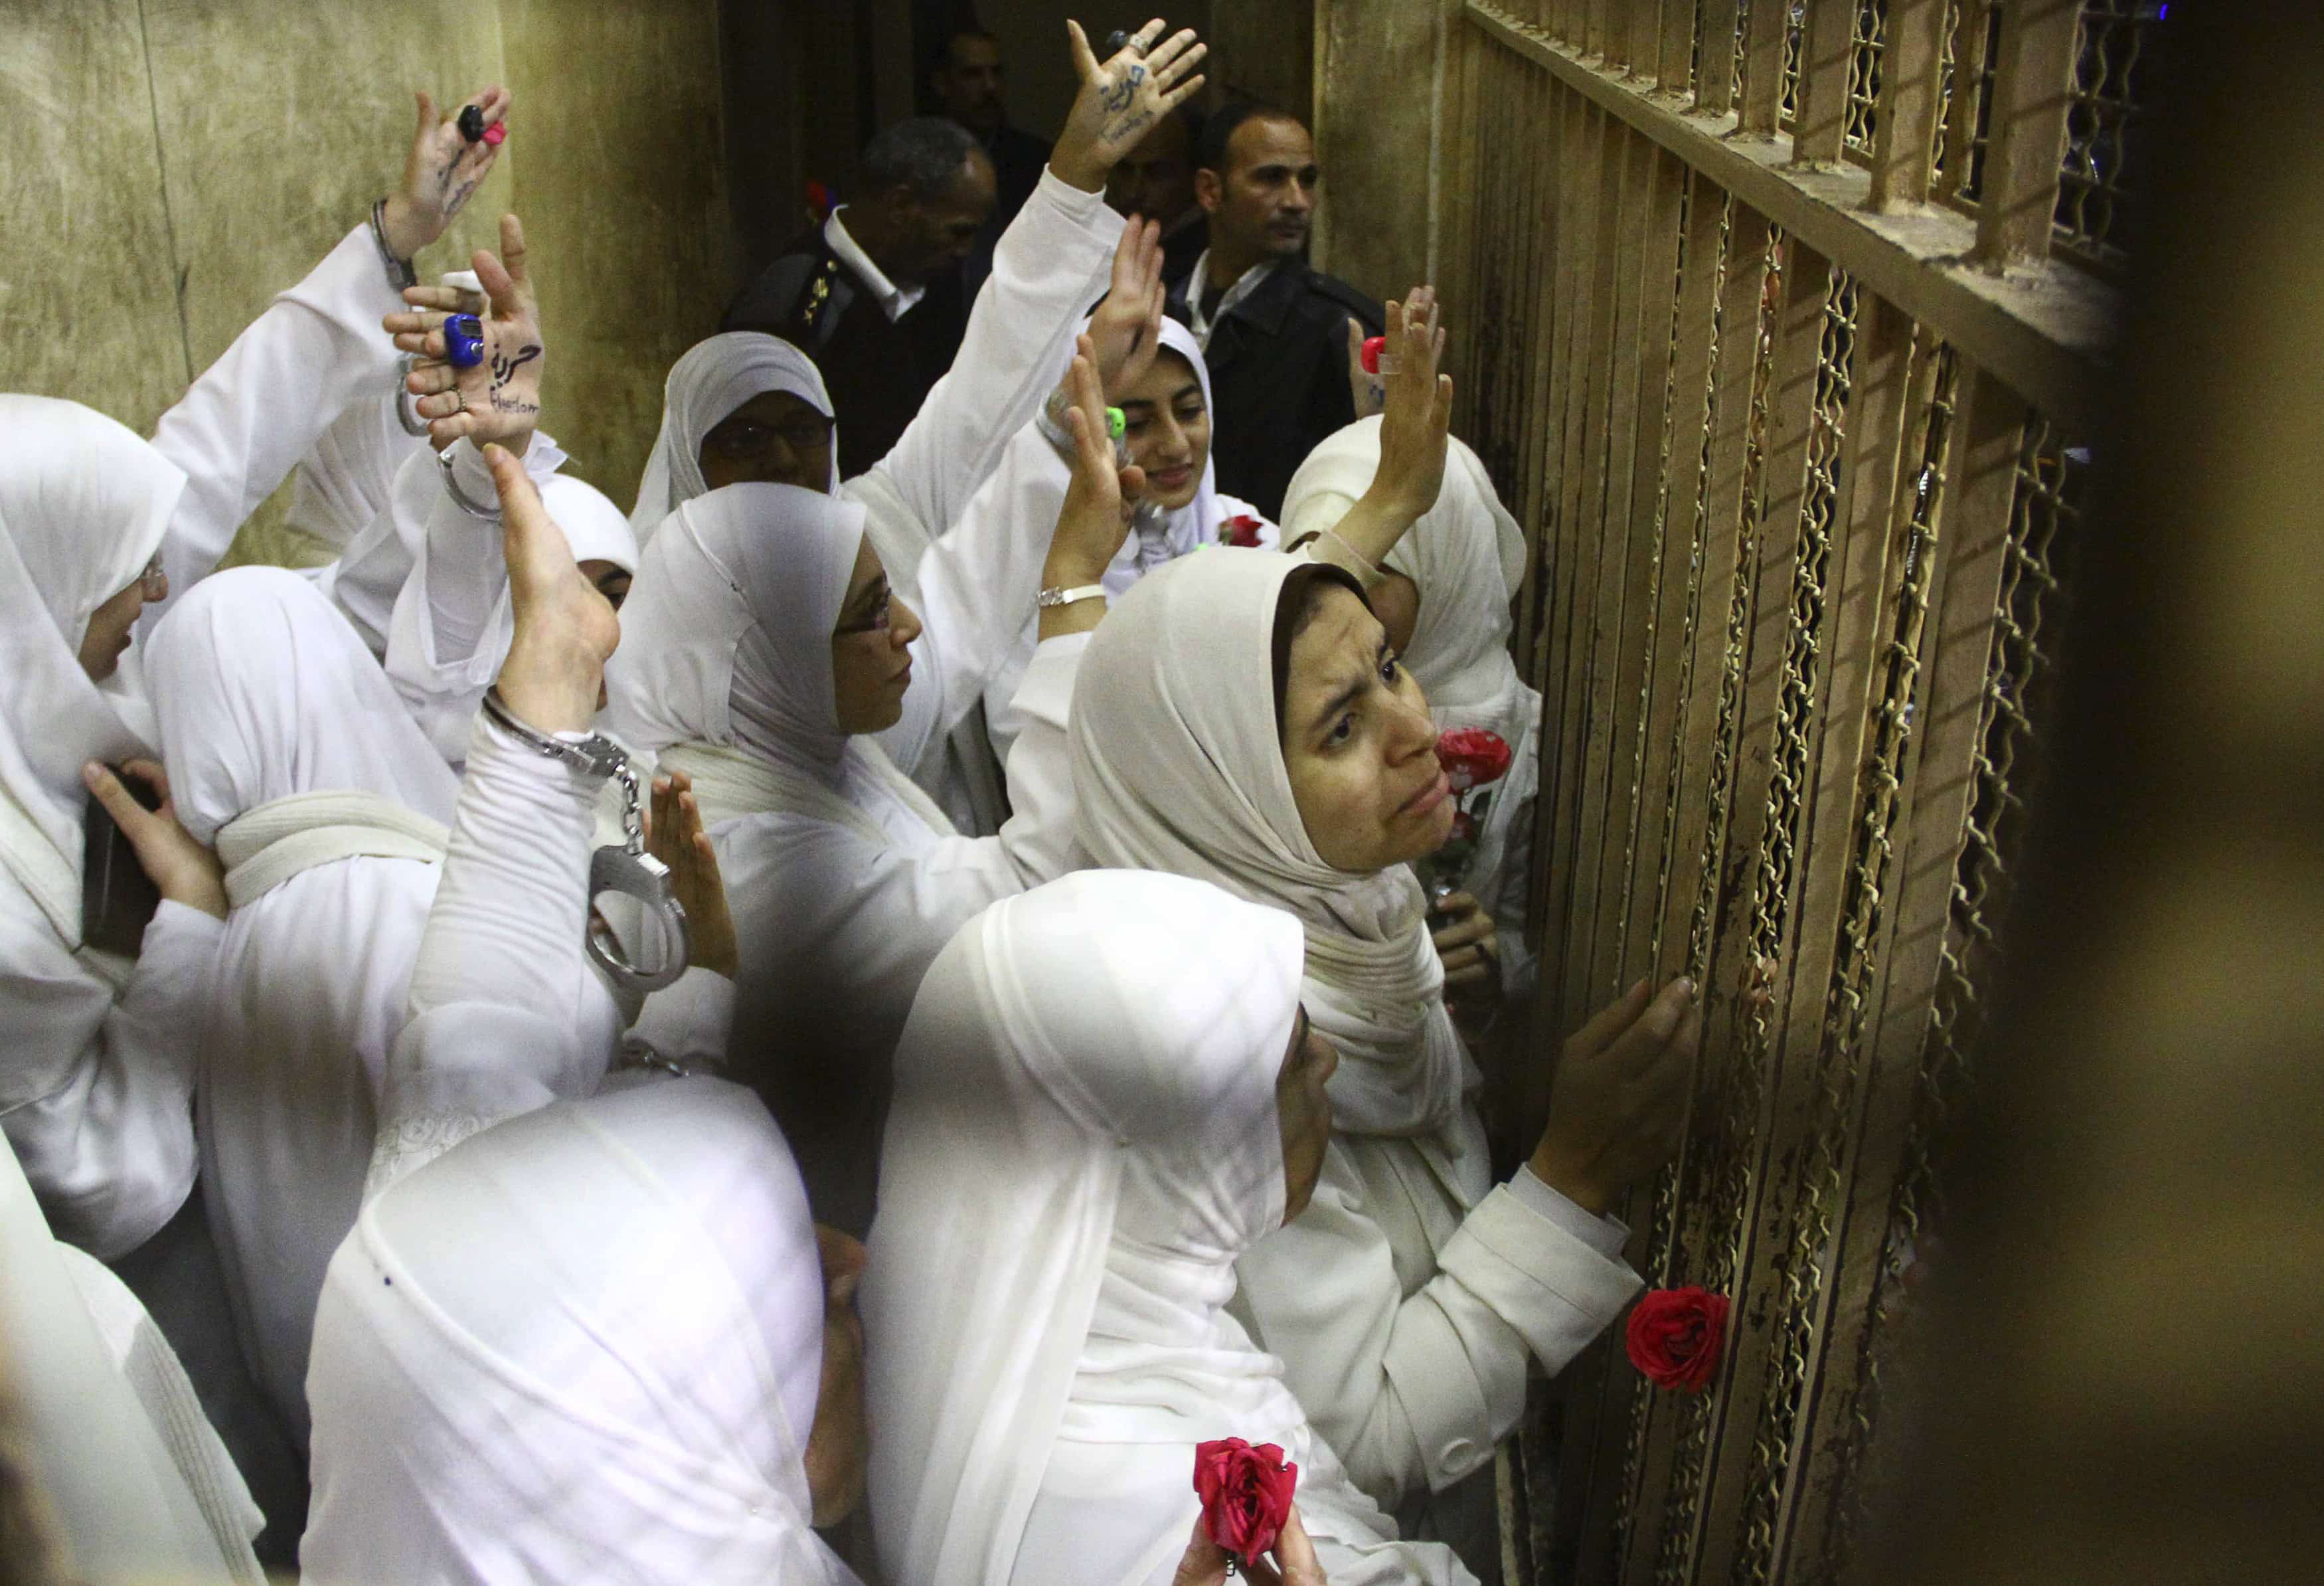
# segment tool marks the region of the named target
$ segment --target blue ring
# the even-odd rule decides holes
[[[483,362],[482,327],[477,317],[471,315],[456,315],[447,318],[443,327],[448,362],[456,368],[464,369],[474,367]]]

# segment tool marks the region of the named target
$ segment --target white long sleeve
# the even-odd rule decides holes
[[[1035,598],[1064,496],[1063,464],[1029,421],[1010,443],[996,471],[977,491],[956,522],[921,555],[917,567],[915,601],[925,628],[913,648],[916,678],[899,723],[880,735],[881,745],[899,768],[918,779],[942,753],[946,736],[967,716],[1016,656],[1019,641],[1038,615]]]
[[[444,487],[436,454],[423,447],[401,465],[382,512],[352,540],[345,556],[318,576],[326,594],[351,621],[385,668],[405,705],[449,764],[459,765],[466,752],[471,723],[502,662],[514,629],[499,524],[463,512]],[[450,447],[454,476],[471,500],[493,502],[496,489],[479,452],[464,439]],[[539,487],[567,459],[550,438],[536,435],[523,456],[528,474]]]
[[[136,966],[123,991],[68,950],[41,910],[21,889],[0,882],[0,1122],[58,1235],[108,1259],[135,1249],[177,1213],[194,1184],[197,1164],[192,1099],[198,1049],[223,923],[199,910],[165,900],[149,926]]]
[[[1545,1185],[1499,1185],[1459,1221],[1455,1203],[1416,1208],[1406,1188],[1420,1176],[1390,1166],[1392,1154],[1417,1154],[1406,1140],[1345,1136],[1334,1139],[1314,1199],[1299,1217],[1254,1247],[1239,1264],[1236,1309],[1262,1347],[1284,1359],[1286,1382],[1361,1489],[1389,1510],[1423,1491],[1441,1491],[1482,1466],[1523,1414],[1529,1356],[1554,1374],[1599,1334],[1637,1291],[1641,1281],[1619,1258],[1618,1226],[1566,1206],[1572,1216],[1548,1213],[1537,1198],[1555,1194]],[[1451,1230],[1434,1256],[1430,1232]]]
[[[733,909],[745,973],[743,1028],[759,1028],[768,1016],[802,1025],[825,1020],[834,1004],[848,1010],[847,1046],[882,1054],[891,1049],[928,965],[964,922],[988,905],[1060,875],[1072,867],[1074,819],[1066,724],[1074,682],[1088,636],[1075,633],[1044,644],[1024,682],[1023,706],[1033,725],[1020,741],[1008,765],[1013,816],[994,837],[941,837],[918,846],[880,846],[838,825],[782,814],[750,816],[721,824],[713,834]]]
[[[523,746],[481,715],[475,722],[444,867],[410,982],[410,1018],[390,1058],[367,1198],[479,1128],[552,1102],[592,1094],[604,1076],[614,1052],[612,996],[585,955],[588,860],[599,780]]]
[[[1038,185],[998,243],[991,276],[978,294],[953,366],[930,390],[920,409],[885,458],[844,488],[870,508],[875,548],[890,562],[890,577],[909,598],[910,581],[895,576],[951,525],[994,468],[1012,438],[1029,421],[1066,364],[1074,332],[1092,304],[1103,293],[1122,223],[1097,193],[1083,193],[1045,169]]]
[[[152,437],[155,447],[188,474],[187,487],[164,539],[162,557],[174,593],[180,593],[217,567],[244,520],[278,487],[346,408],[392,381],[397,355],[381,318],[405,307],[387,281],[367,223],[355,226],[300,283],[279,295],[162,416]],[[158,620],[160,607],[147,607],[147,621]]]

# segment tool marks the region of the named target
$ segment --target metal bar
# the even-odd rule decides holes
[[[1650,4],[1652,0],[1604,0],[1605,9],[1602,39],[1602,65],[1605,69],[1628,75],[1635,57],[1633,53],[1635,16],[1641,4]]]
[[[1734,112],[1734,83],[1738,31],[1740,21],[1740,0],[1701,0],[1701,46],[1698,73],[1694,85],[1694,114],[1724,117]]]
[[[1784,46],[1788,7],[1777,0],[1757,0],[1749,7],[1744,40],[1737,133],[1744,138],[1771,141],[1776,136],[1782,114]]]
[[[1773,1042],[1784,1010],[1772,1003],[1755,1010],[1747,998],[1755,986],[1774,992],[1791,929],[1790,876],[1777,861],[1794,838],[1775,772],[1783,749],[1785,675],[1794,646],[1794,602],[1830,262],[1794,238],[1787,242],[1782,299],[1775,327],[1748,667],[1738,752],[1736,835],[1746,840],[1745,898],[1719,944],[1716,973],[1732,986],[1734,998],[1724,1031],[1747,1090],[1737,1104],[1748,1139],[1739,1151],[1740,1179],[1720,1191],[1726,1226],[1710,1232],[1731,1247],[1731,1292],[1738,1315],[1729,1357],[1722,1365],[1693,1560],[1696,1579],[1735,1581],[1756,1425],[1767,1383],[1774,1313],[1767,1266],[1759,1252],[1768,1225],[1783,1210],[1789,1185],[1767,1157],[1771,1110],[1781,1089],[1781,1052]]]
[[[1635,400],[1637,273],[1636,229],[1627,224],[1644,181],[1643,158],[1650,146],[1627,127],[1607,117],[1607,179],[1600,191],[1599,248],[1583,409],[1583,480],[1576,530],[1586,558],[1574,570],[1593,592],[1587,623],[1573,634],[1581,669],[1575,681],[1582,730],[1571,769],[1574,883],[1568,901],[1567,949],[1562,973],[1569,1024],[1594,1004],[1595,936],[1601,923],[1597,905],[1600,879],[1596,858],[1605,842],[1603,781],[1612,728],[1604,683],[1617,669],[1627,521],[1617,522],[1609,497],[1618,487],[1627,494],[1628,469],[1615,481],[1609,454],[1618,429],[1613,415],[1618,405]]]
[[[2021,0],[2004,8],[1990,115],[1991,134],[1978,216],[1975,259],[1995,272],[2047,261],[2061,177],[2079,14],[2079,0]]]
[[[1845,140],[1856,0],[1807,0],[1795,93],[1792,163],[1803,166],[1836,166],[1841,159]]]
[[[1692,87],[1691,68],[1697,19],[1695,0],[1662,0],[1659,54],[1655,69],[1655,90],[1673,98],[1686,98]]]
[[[1953,43],[1953,77],[1943,126],[1944,153],[1938,195],[1950,201],[1972,190],[1970,177],[1984,91],[1983,82],[1992,0],[1960,0]]]
[[[1875,143],[1867,207],[1877,211],[1892,213],[1919,206],[1930,197],[1938,121],[1946,0],[1889,0],[1886,19],[1886,39]]]
[[[1609,429],[1609,548],[1626,566],[1618,610],[1616,659],[1608,690],[1609,758],[1604,775],[1607,837],[1599,855],[1601,927],[1592,965],[1598,1000],[1609,1000],[1652,960],[1644,941],[1630,943],[1628,899],[1642,890],[1639,873],[1659,844],[1660,823],[1641,827],[1642,758],[1651,710],[1646,696],[1654,670],[1658,591],[1665,559],[1657,507],[1674,368],[1673,341],[1685,176],[1683,166],[1648,140],[1633,137],[1641,212],[1629,228],[1639,238],[1634,305],[1619,335],[1623,363]]]
[[[1781,145],[1728,137],[1725,124],[1681,115],[1582,63],[1482,0],[1466,0],[1466,16],[1496,42],[1543,67],[1847,269],[1864,288],[1902,308],[1919,322],[1941,326],[1954,346],[2075,431],[2089,431],[2103,422],[2099,382],[2118,316],[2120,295],[2086,272],[2058,265],[1997,277],[1962,260],[1975,246],[1976,226],[1945,210],[1889,216],[1863,212],[1869,175],[1849,164],[1831,171],[1786,171]]]

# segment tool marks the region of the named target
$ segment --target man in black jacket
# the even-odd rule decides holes
[[[1213,456],[1220,491],[1249,501],[1277,519],[1289,479],[1314,446],[1356,418],[1349,369],[1348,323],[1353,318],[1369,337],[1382,331],[1381,306],[1349,284],[1311,269],[1304,260],[1319,176],[1310,134],[1294,116],[1246,101],[1210,115],[1196,148],[1195,195],[1207,218],[1209,245],[1185,280],[1174,285],[1170,312],[1187,324],[1204,346],[1213,384]]]
[[[842,477],[859,475],[887,454],[949,364],[959,332],[922,300],[931,281],[957,272],[996,201],[993,163],[969,132],[949,120],[929,116],[901,122],[874,136],[861,160],[862,198],[835,210],[821,228],[798,238],[733,301],[721,328],[766,331],[795,343],[816,363],[834,401]]]

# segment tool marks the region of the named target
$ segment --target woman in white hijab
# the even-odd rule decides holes
[[[1279,532],[1251,503],[1217,493],[1211,458],[1211,387],[1205,362],[1193,334],[1176,319],[1159,320],[1158,343],[1149,355],[1144,346],[1107,384],[1107,400],[1124,412],[1123,447],[1148,480],[1147,502],[1102,581],[1109,599],[1117,599],[1147,572],[1203,547],[1222,543],[1273,547]],[[1054,515],[1070,478],[1070,456],[1037,422],[1014,440],[998,475],[982,488],[966,512],[1005,512],[1022,521],[1046,521]],[[1020,726],[1010,706],[1037,640],[1029,622],[1012,657],[987,690],[984,705],[991,748],[1004,760]]]
[[[244,567],[208,577],[157,626],[151,643],[162,742],[183,818],[194,834],[221,850],[232,909],[218,962],[199,1080],[202,1181],[243,1353],[296,1443],[305,1444],[307,1338],[326,1265],[354,1221],[377,1125],[377,1105],[389,1049],[403,1021],[410,976],[439,870],[458,783],[410,720],[359,638],[306,579],[282,569]],[[611,1000],[598,1000],[610,1033]]]
[[[1523,944],[1529,895],[1534,804],[1539,783],[1540,695],[1523,682],[1509,654],[1510,604],[1525,574],[1527,549],[1523,531],[1500,501],[1479,457],[1466,444],[1453,439],[1438,502],[1397,544],[1383,564],[1387,576],[1368,595],[1400,658],[1426,695],[1439,731],[1483,727],[1499,735],[1512,749],[1510,770],[1486,795],[1476,849],[1459,888],[1482,900],[1497,925],[1503,994],[1512,1005],[1531,1001],[1536,962]],[[1333,530],[1370,487],[1380,463],[1380,417],[1360,419],[1322,442],[1294,475],[1285,497],[1285,536],[1294,542]]]
[[[837,473],[833,401],[807,353],[776,337],[738,331],[711,337],[681,358],[669,377],[663,418],[631,521],[641,545],[672,511],[707,491],[741,482],[779,483],[841,495],[865,507],[865,534],[902,596],[918,604],[918,569],[929,547],[956,523],[1013,438],[1031,420],[1069,355],[1074,327],[1100,290],[1109,250],[1114,257],[1111,289],[1089,328],[1103,374],[1118,370],[1160,308],[1162,259],[1157,226],[1117,217],[1102,201],[1106,175],[1151,123],[1191,95],[1204,79],[1189,74],[1205,52],[1196,44],[1153,73],[1139,63],[1162,35],[1158,21],[1141,30],[1101,65],[1074,30],[1074,58],[1083,83],[1038,187],[996,244],[991,274],[975,299],[959,350],[890,452],[862,475],[842,482]],[[1008,807],[974,700],[949,733],[890,753],[963,833],[997,833]]]
[[[819,1218],[853,1232],[868,1226],[885,1065],[926,966],[962,922],[990,902],[1067,869],[1072,838],[1063,732],[1083,635],[1104,613],[1092,591],[1122,539],[1120,501],[1139,482],[1114,470],[1094,370],[1075,359],[1083,463],[1042,555],[1037,526],[973,519],[936,543],[918,564],[927,622],[890,588],[860,504],[784,485],[733,484],[683,506],[650,545],[625,613],[626,641],[608,672],[613,732],[693,779],[731,896],[741,950],[738,1030],[749,1030],[767,1095],[798,1150]],[[1009,767],[1015,815],[995,837],[964,837],[897,764],[971,710],[1043,586],[1073,596],[1041,612],[1044,639],[1019,702],[1035,723]],[[987,600],[994,589],[1014,594],[998,613]],[[896,760],[885,746],[911,734]]]
[[[136,1248],[180,1210],[195,1179],[191,1095],[206,985],[220,939],[226,904],[216,862],[178,825],[170,806],[149,816],[107,772],[85,781],[84,767],[152,756],[151,718],[131,634],[144,599],[162,589],[153,564],[185,483],[182,472],[121,425],[74,402],[14,395],[0,397],[0,1121],[58,1233],[107,1259]],[[83,941],[84,813],[94,793],[104,801],[163,895],[135,960],[118,958]]]
[[[1548,1129],[1527,1166],[1502,1186],[1491,1185],[1471,1065],[1443,1003],[1443,973],[1409,862],[1442,844],[1452,813],[1426,703],[1348,573],[1299,558],[1229,549],[1176,561],[1139,583],[1089,641],[1070,728],[1080,841],[1094,862],[1190,875],[1293,913],[1306,927],[1303,1006],[1342,1059],[1331,1087],[1335,1131],[1319,1189],[1307,1212],[1241,1257],[1236,1305],[1259,1346],[1283,1357],[1287,1382],[1357,1483],[1416,1535],[1452,1535],[1466,1549],[1489,1546],[1490,1517],[1469,1515],[1474,1485],[1441,1512],[1428,1499],[1478,1472],[1523,1410],[1529,1354],[1554,1370],[1596,1336],[1639,1286],[1619,1257],[1626,1231],[1603,1215],[1628,1183],[1657,1166],[1675,1143],[1684,1107],[1692,988],[1676,982],[1648,1007],[1643,985],[1569,1043]],[[1424,336],[1408,342],[1389,383],[1390,452],[1379,489],[1396,493],[1432,430],[1440,449],[1449,392]],[[1389,548],[1350,521],[1342,552],[1369,567]],[[1399,515],[1366,509],[1369,528],[1413,521],[1435,492],[1424,477]],[[1411,332],[1393,308],[1390,337]]]
[[[968,923],[929,970],[897,1058],[897,1090],[862,1296],[874,1441],[870,1492],[881,1562],[890,1578],[938,1586],[1135,1586],[1168,1581],[1200,1507],[1192,1484],[1196,1443],[1227,1435],[1280,1445],[1300,1469],[1297,1500],[1323,1571],[1336,1583],[1471,1581],[1444,1548],[1398,1542],[1389,1521],[1352,1485],[1283,1381],[1281,1369],[1226,1311],[1237,1257],[1299,1210],[1315,1185],[1330,1132],[1331,1047],[1311,1035],[1301,1011],[1302,934],[1297,920],[1176,876],[1084,871],[993,906]]]
[[[817,1237],[784,1143],[755,1098],[715,1078],[632,1073],[597,1089],[605,1058],[576,1028],[571,1002],[582,980],[592,780],[480,717],[390,1082],[378,1191],[332,1263],[318,1313],[309,1395],[314,1416],[315,1498],[300,1563],[312,1581],[510,1582],[585,1579],[665,1584],[853,1581],[808,1527],[841,1517],[861,1489],[860,1334],[849,1307],[856,1251]],[[616,620],[576,573],[513,459],[495,449],[519,627],[498,683],[507,709],[543,734],[575,735],[588,728]]]

